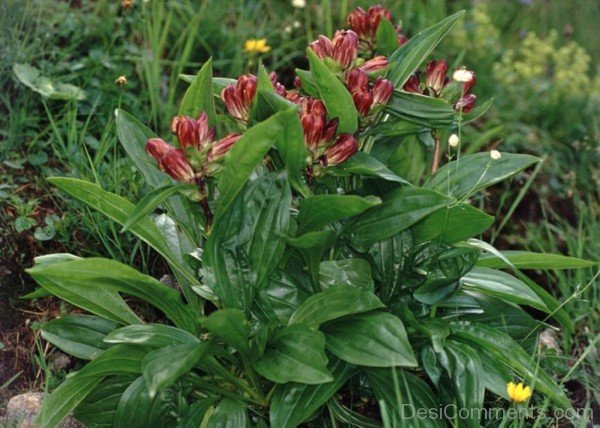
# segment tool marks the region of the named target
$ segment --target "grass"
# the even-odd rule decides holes
[[[272,69],[278,70],[289,85],[294,67],[306,67],[300,58],[309,40],[343,25],[341,18],[357,4],[369,6],[369,1],[311,1],[304,11],[278,0],[195,0],[135,2],[134,7],[124,10],[119,2],[106,0],[73,2],[5,0],[0,7],[0,139],[0,229],[7,232],[0,243],[3,247],[0,264],[14,273],[31,263],[32,256],[57,251],[66,251],[84,255],[98,254],[134,265],[147,272],[161,272],[164,268],[144,244],[124,233],[106,218],[58,194],[45,180],[46,176],[67,175],[85,179],[132,200],[139,200],[145,189],[142,177],[135,172],[117,141],[113,112],[119,106],[164,134],[185,86],[177,76],[194,73],[210,55],[217,75],[231,77],[253,70],[241,47],[245,38],[266,37],[273,49],[263,60]],[[586,111],[560,121],[565,105],[540,106],[544,99],[514,99],[494,78],[493,65],[500,58],[484,45],[474,43],[472,21],[463,26],[469,45],[452,44],[452,39],[443,47],[451,59],[477,68],[481,98],[496,97],[498,107],[466,134],[467,151],[495,147],[503,141],[503,148],[530,151],[547,156],[549,161],[522,183],[521,192],[506,188],[495,191],[492,205],[501,219],[493,236],[502,247],[523,246],[533,251],[555,252],[596,260],[600,258],[598,217],[600,194],[594,188],[593,164],[597,161],[598,124],[594,122],[593,92],[573,102],[568,111]],[[589,270],[540,272],[549,289],[561,297],[577,326],[573,333],[560,335],[560,353],[543,360],[558,372],[584,383],[586,390],[600,392],[600,385],[588,380],[587,374],[599,375],[597,339],[600,294],[596,272]],[[588,50],[594,65],[600,57],[599,30],[600,5],[592,0],[534,3],[530,7],[517,2],[486,2],[503,50],[520,45],[525,29],[546,36],[553,27],[563,33],[560,44],[572,39]],[[389,1],[380,2],[389,7],[411,36],[455,10],[470,6],[470,2],[437,0]],[[54,83],[70,83],[85,90],[86,100],[47,99],[21,84],[12,72],[14,64],[32,64]],[[129,80],[122,89],[113,83],[121,74]],[[531,110],[553,118],[544,124]],[[4,284],[22,281],[20,274]],[[517,102],[515,110],[504,106]]]

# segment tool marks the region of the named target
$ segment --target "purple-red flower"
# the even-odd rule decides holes
[[[327,112],[323,103],[321,100],[312,98],[305,98],[299,97],[298,102],[301,108],[300,119],[304,133],[305,145],[315,154],[320,147],[326,144],[334,138],[337,130],[338,122],[337,118],[328,121]]]
[[[185,154],[182,149],[177,149],[158,138],[149,139],[146,145],[146,152],[157,160],[159,168],[173,178],[179,181],[190,182],[194,180],[194,171],[189,163]]]
[[[210,128],[208,124],[208,118],[205,112],[202,112],[196,120],[186,116],[176,116],[172,119],[171,126],[171,130],[177,137],[181,148],[184,149],[191,147],[201,150],[213,141],[215,134],[215,130]]]
[[[209,153],[209,161],[214,161],[219,159],[223,157],[236,142],[241,138],[241,134],[237,133],[232,133],[218,141],[213,144]]]
[[[433,60],[428,63],[425,74],[425,82],[428,89],[432,91],[435,97],[440,97],[441,92],[448,82],[450,80],[447,76],[448,66],[446,60]]]
[[[420,80],[417,74],[412,74],[407,80],[403,86],[403,90],[407,92],[415,93],[419,94],[423,94],[423,92],[421,88],[420,87]]]
[[[357,58],[358,50],[358,37],[354,31],[348,30],[337,30],[332,40],[323,35],[319,36],[317,40],[311,43],[309,46],[317,56],[322,59],[327,58],[331,58],[343,68],[344,70],[350,68],[353,62]]]
[[[361,43],[361,47],[367,50],[373,50],[377,35],[377,30],[381,22],[382,17],[392,22],[392,15],[389,10],[380,5],[376,5],[368,8],[365,12],[364,8],[358,7],[349,14],[346,21],[352,30],[359,36]],[[403,46],[409,39],[403,35],[400,27],[394,25],[397,35],[398,46]]]
[[[347,73],[346,78],[346,85],[353,99],[357,111],[363,116],[368,116],[371,110],[374,106],[387,103],[391,97],[394,89],[393,85],[388,79],[378,78],[371,87],[367,73],[360,69],[354,69]]]
[[[468,113],[474,108],[476,101],[476,95],[472,94],[466,94],[453,104],[453,108],[464,113]]]
[[[233,117],[242,121],[248,121],[249,115],[249,110],[256,93],[258,82],[256,76],[249,74],[240,76],[237,80],[237,83],[229,85],[222,90],[221,97],[229,114]]]
[[[321,165],[326,166],[335,166],[345,161],[358,150],[358,141],[350,134],[340,134],[335,143],[326,149],[323,155],[320,159]]]
[[[376,73],[381,71],[385,69],[388,65],[388,60],[385,56],[379,55],[368,60],[358,68],[368,74]]]
[[[389,80],[379,77],[375,82],[372,89],[373,99],[373,105],[386,104],[389,100],[393,94],[394,88],[393,84]]]

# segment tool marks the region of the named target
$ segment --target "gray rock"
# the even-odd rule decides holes
[[[35,428],[39,426],[32,423],[41,408],[43,400],[43,393],[35,392],[31,392],[18,395],[11,398],[6,406],[5,427],[31,428]],[[84,426],[69,415],[59,426],[59,428],[80,428]]]

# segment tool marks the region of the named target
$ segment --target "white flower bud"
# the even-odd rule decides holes
[[[458,135],[454,134],[452,134],[449,138],[448,142],[449,146],[453,148],[457,147],[459,143],[459,139]]]
[[[473,79],[474,75],[473,72],[462,68],[463,69],[458,69],[454,71],[453,75],[453,79],[456,81],[461,82],[469,82]]]
[[[496,160],[500,159],[501,157],[501,153],[497,150],[492,150],[491,149],[490,154],[491,159]]]
[[[295,8],[299,8],[301,9],[306,7],[306,0],[292,0],[292,6]]]

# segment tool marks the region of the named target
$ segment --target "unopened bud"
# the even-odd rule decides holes
[[[452,134],[449,138],[448,142],[449,146],[454,148],[458,146],[459,142],[459,139],[458,135],[454,134]]]
[[[496,160],[500,159],[501,157],[501,153],[497,150],[492,150],[491,149],[490,154],[491,159]]]
[[[337,137],[336,143],[325,150],[322,161],[323,166],[333,166],[342,163],[355,153],[358,149],[358,144],[355,138],[350,134],[342,134]]]
[[[434,92],[435,96],[439,96],[442,90],[448,82],[447,73],[448,68],[447,64],[445,60],[433,60],[428,63],[425,75],[426,75],[426,86]]]
[[[474,78],[474,74],[472,71],[462,68],[454,71],[453,75],[453,79],[456,81],[461,82],[469,82]]]

